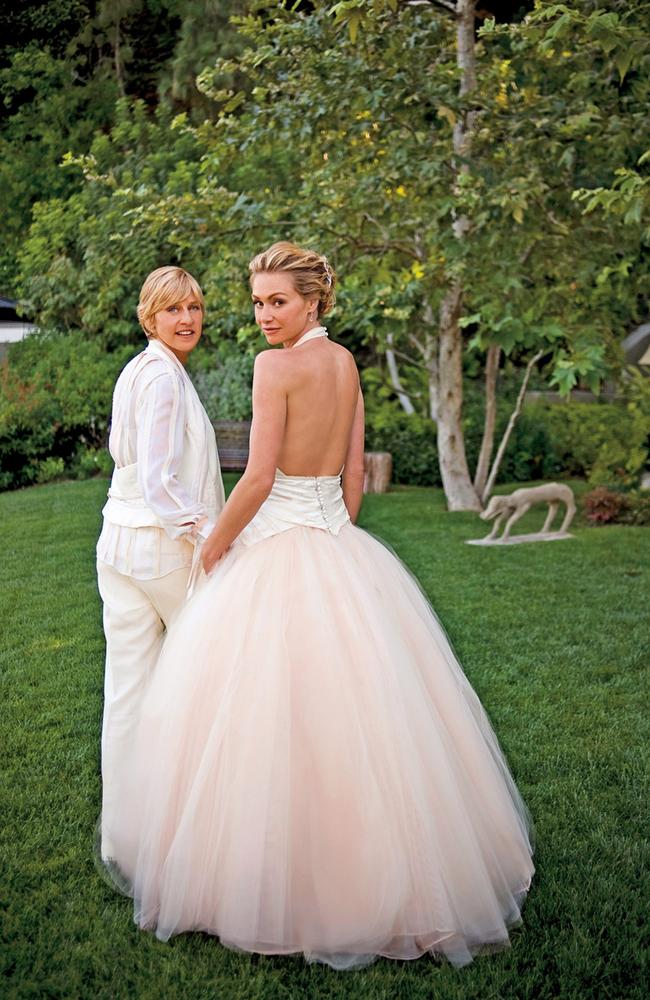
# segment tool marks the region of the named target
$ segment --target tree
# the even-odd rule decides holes
[[[456,25],[448,5],[347,2],[344,10],[359,17],[355,31],[342,32],[324,4],[307,13],[283,8],[237,19],[243,52],[236,61],[223,59],[200,75],[198,86],[218,107],[216,120],[198,125],[186,117],[146,126],[126,117],[109,140],[97,140],[92,158],[75,161],[85,172],[87,187],[70,214],[63,205],[41,209],[23,258],[23,288],[38,310],[46,307],[54,325],[66,314],[56,299],[62,283],[47,261],[60,258],[77,270],[71,287],[82,288],[83,322],[98,334],[114,323],[127,283],[164,254],[192,265],[206,285],[219,327],[230,335],[250,329],[244,279],[248,254],[281,235],[317,244],[333,256],[342,276],[337,323],[355,346],[382,354],[390,350],[404,394],[415,400],[422,383],[429,413],[437,419],[440,451],[453,458],[462,452],[462,416],[458,411],[460,367],[485,363],[493,413],[499,361],[512,356],[523,366],[540,364],[547,379],[565,392],[580,379],[595,388],[604,373],[617,364],[620,332],[648,312],[642,286],[641,226],[583,210],[573,191],[611,186],[619,168],[633,169],[643,150],[643,118],[647,104],[647,45],[636,3],[615,19],[590,3],[567,13],[564,5],[542,3],[520,24],[485,23],[475,47],[476,84],[461,94]],[[445,487],[451,509],[476,505],[474,489],[455,491],[464,474],[449,467]],[[476,488],[487,482],[491,449],[489,420]],[[458,141],[460,120],[471,122],[471,149]],[[623,254],[612,252],[612,239],[625,236]],[[234,73],[244,83],[240,89],[223,85]]]
[[[462,186],[472,183],[470,168],[474,159],[479,176],[490,164],[475,155],[477,132],[495,140],[488,113],[495,112],[497,130],[499,108],[511,108],[508,91],[517,88],[516,71],[522,83],[528,78],[539,93],[540,78],[549,80],[548,58],[554,58],[553,42],[580,33],[584,44],[572,51],[562,50],[562,59],[571,58],[568,93],[574,100],[573,107],[562,106],[556,80],[550,78],[555,104],[545,124],[565,136],[572,133],[571,120],[578,118],[575,96],[587,100],[602,99],[610,115],[619,97],[610,85],[612,64],[618,69],[621,83],[631,68],[647,60],[648,50],[640,19],[634,24],[635,10],[628,21],[595,9],[571,12],[565,5],[537,3],[536,13],[519,24],[501,26],[500,33],[521,56],[516,70],[510,68],[512,57],[492,66],[474,40],[475,3],[470,0],[432,0],[431,6],[444,10],[455,20],[459,104],[453,111],[453,153],[450,182],[455,198],[462,194]],[[460,274],[449,272],[447,292],[441,304],[438,353],[439,447],[443,477],[447,466],[446,492],[451,506],[474,506],[459,431],[462,400],[460,317],[465,289]],[[498,338],[487,341],[485,434],[473,485],[484,500],[494,427],[497,364],[501,348]],[[392,0],[348,0],[332,8],[338,19],[348,25],[351,37],[380,17],[398,13],[398,4]],[[562,348],[556,353],[557,363],[553,378],[566,391],[579,374],[597,376],[601,368],[597,343],[571,360]],[[510,179],[509,194],[515,196],[511,208],[515,223],[522,226],[527,203],[555,200],[557,193],[545,182],[541,184],[523,174]],[[461,241],[476,241],[485,203],[485,198],[472,218],[460,206],[451,213],[454,235]],[[511,137],[509,152],[530,155],[530,143],[525,143],[521,119],[528,115],[537,127],[536,115],[524,107],[523,117],[510,114]],[[519,257],[523,265],[535,248],[538,257],[544,234],[536,232]],[[604,81],[594,81],[585,69],[603,62],[602,55],[606,56]],[[500,80],[490,108],[490,77],[496,68]],[[505,314],[491,323],[493,333],[507,321],[514,318]],[[636,118],[647,97],[647,92],[636,95]],[[477,85],[477,51],[481,57],[482,89]],[[497,28],[492,20],[487,28],[494,36]],[[550,221],[555,217],[549,205],[545,210]],[[601,135],[604,145],[610,145],[610,135]],[[634,118],[630,116],[627,128],[634,127]],[[523,166],[524,160],[520,155],[515,158]]]
[[[142,100],[152,115],[159,104],[187,112],[201,122],[210,105],[193,84],[199,71],[219,54],[232,55],[236,50],[237,31],[228,24],[228,17],[244,5],[237,0],[191,0],[103,0],[95,4],[84,0],[44,0],[0,11],[0,98],[0,204],[3,220],[3,246],[0,256],[0,287],[5,294],[16,290],[16,257],[32,218],[33,205],[51,198],[66,198],[79,189],[81,173],[60,168],[65,154],[87,154],[97,131],[107,132],[116,121],[116,99]]]
[[[214,106],[196,86],[196,78],[205,67],[211,65],[218,57],[236,60],[242,45],[242,40],[230,18],[244,14],[247,7],[246,0],[168,0],[170,12],[176,15],[178,23],[173,54],[165,63],[159,76],[158,89],[161,100],[177,110],[191,113],[195,121],[214,116]],[[222,80],[224,86],[240,86],[236,69]]]
[[[3,247],[0,256],[0,287],[6,293],[14,288],[16,265],[16,252],[30,223],[32,206],[36,200],[65,196],[73,190],[72,178],[62,172],[59,165],[66,151],[82,152],[88,149],[94,130],[110,123],[116,94],[111,81],[95,73],[92,55],[88,50],[69,50],[79,26],[68,21],[68,4],[52,5],[42,13],[51,41],[30,22],[9,37],[14,45],[4,47],[0,69],[0,204],[3,221]],[[80,16],[88,16],[87,4],[77,4]]]
[[[348,19],[351,29],[348,47],[329,33],[324,19],[278,17],[273,25],[250,20],[242,26],[251,38],[251,59],[241,61],[257,77],[256,104],[235,120],[226,102],[223,121],[258,138],[265,129],[293,149],[300,144],[301,182],[287,212],[287,191],[281,190],[283,205],[295,228],[306,227],[303,205],[338,244],[381,259],[356,286],[372,309],[371,281],[379,290],[374,304],[387,302],[390,320],[407,320],[406,345],[417,352],[428,371],[431,413],[438,421],[441,458],[462,456],[445,487],[451,507],[466,505],[459,409],[462,329],[479,328],[469,344],[489,351],[492,373],[500,351],[526,350],[532,358],[541,350],[552,382],[565,392],[580,378],[595,387],[615,356],[613,331],[642,308],[629,284],[614,306],[610,289],[593,282],[611,260],[611,231],[578,215],[570,197],[577,180],[609,174],[613,162],[635,157],[635,136],[648,99],[641,85],[622,92],[620,74],[611,74],[625,51],[630,71],[647,60],[647,44],[635,11],[614,22],[597,9],[577,14],[565,25],[562,5],[540,5],[536,13],[515,26],[486,25],[479,44],[480,86],[467,59],[469,6],[459,5],[459,44],[446,17],[450,4],[417,5],[398,10],[397,4],[350,1],[333,9]],[[552,40],[571,28],[573,48],[555,53]],[[491,445],[489,421],[477,485],[485,478]],[[235,107],[239,95],[213,94]],[[580,114],[586,99],[598,112]],[[453,66],[462,50],[467,67]],[[452,482],[462,483],[460,500]]]

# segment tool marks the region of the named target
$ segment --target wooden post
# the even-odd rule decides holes
[[[366,452],[364,455],[364,493],[382,493],[386,492],[390,483],[392,471],[392,457],[391,453],[385,452]]]

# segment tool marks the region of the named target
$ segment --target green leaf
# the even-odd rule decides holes
[[[614,63],[619,73],[620,81],[622,83],[630,67],[634,54],[630,49],[623,48],[619,50],[614,58]]]
[[[568,11],[562,14],[554,24],[549,29],[546,36],[553,39],[560,37],[568,31],[572,20],[572,16]]]
[[[458,324],[461,329],[474,324],[480,323],[481,319],[481,314],[479,311],[468,316],[464,316],[460,318]]]
[[[641,198],[636,198],[632,203],[625,214],[624,219],[625,224],[629,225],[635,223],[640,223],[642,218],[643,204]]]
[[[456,125],[456,116],[453,110],[444,104],[440,104],[436,109],[438,116],[443,118],[447,120],[452,128]]]
[[[571,367],[563,367],[555,369],[549,381],[551,385],[556,385],[561,395],[568,395],[577,382],[575,370]]]
[[[348,28],[351,42],[354,44],[356,41],[358,30],[362,20],[363,15],[359,12],[353,12],[348,19]]]

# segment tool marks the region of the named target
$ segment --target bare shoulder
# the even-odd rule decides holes
[[[256,355],[254,363],[254,371],[256,375],[262,375],[267,372],[277,371],[284,363],[284,355],[290,353],[279,349],[270,349],[262,351]]]
[[[253,385],[259,390],[273,387],[277,389],[286,390],[286,382],[290,369],[287,365],[287,358],[283,356],[291,352],[280,350],[269,349],[260,352],[256,357],[254,362]]]
[[[331,341],[330,344],[340,364],[348,369],[358,380],[358,370],[355,358],[351,352],[341,344]]]
[[[256,379],[291,377],[293,372],[299,376],[303,375],[305,370],[313,367],[315,359],[313,352],[297,350],[269,349],[260,352],[256,357],[254,368]],[[353,356],[349,350],[341,345],[332,341],[326,341],[321,348],[330,359],[336,359],[337,366],[347,368],[358,377],[357,367]],[[317,352],[317,356],[322,359],[323,355]]]
[[[351,352],[341,344],[335,341],[329,340],[328,342],[332,350],[342,357],[347,357],[350,361],[354,362],[354,358]]]

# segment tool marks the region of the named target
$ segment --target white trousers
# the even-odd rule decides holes
[[[165,629],[174,615],[184,603],[190,568],[182,567],[162,577],[150,580],[138,580],[123,574],[99,559],[97,569],[99,590],[103,603],[103,621],[106,640],[106,659],[102,737],[102,783],[101,852],[104,859],[113,858],[112,831],[119,824],[123,785],[131,765],[135,731],[148,679],[157,661]]]

